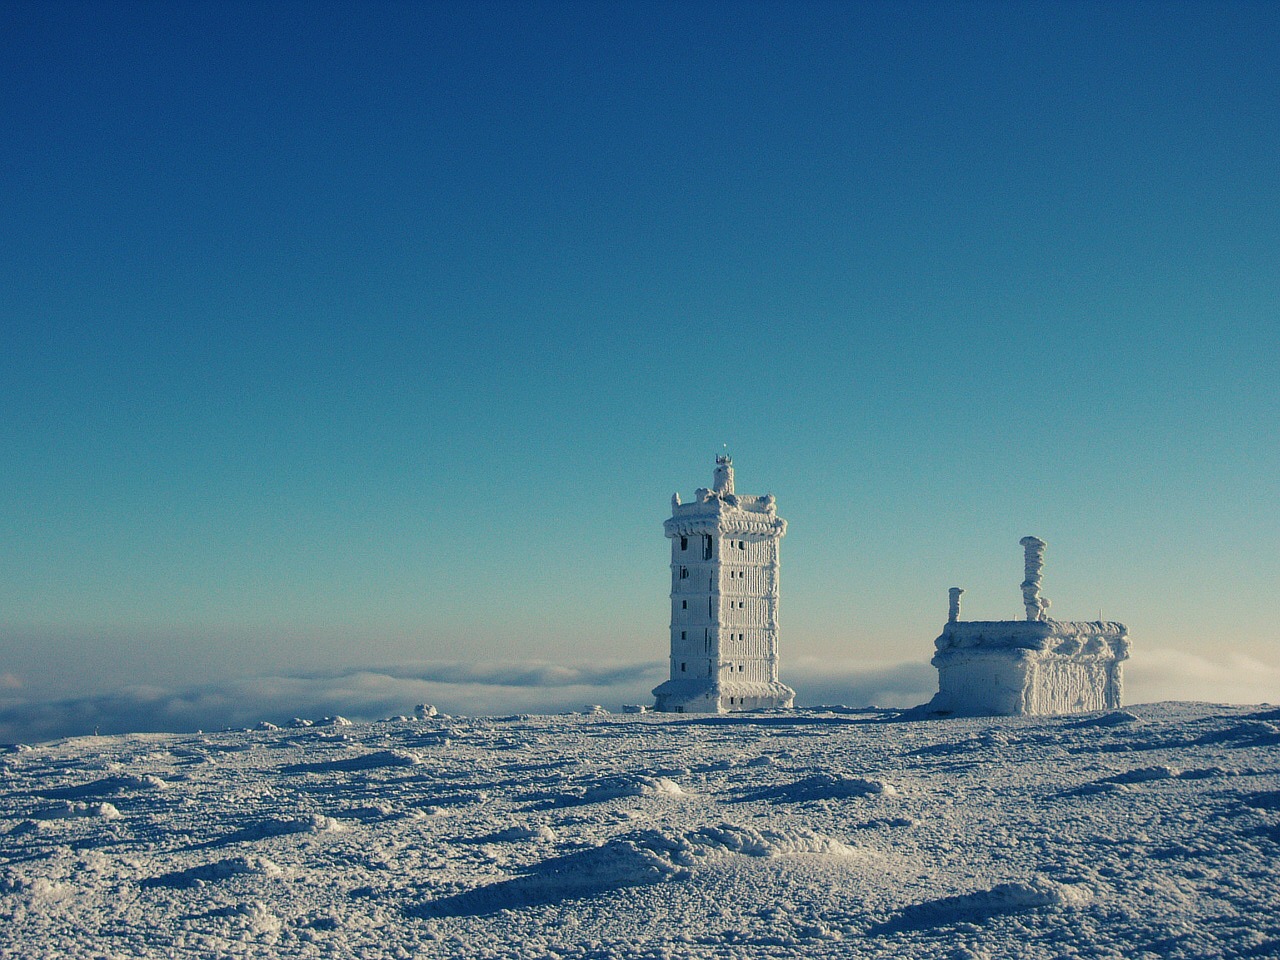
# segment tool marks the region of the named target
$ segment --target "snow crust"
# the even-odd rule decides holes
[[[806,710],[769,714],[444,718],[219,733],[81,738],[0,754],[0,957],[488,957],[647,958],[1255,957],[1280,955],[1280,709],[1161,703],[1084,716],[918,719],[890,711]]]

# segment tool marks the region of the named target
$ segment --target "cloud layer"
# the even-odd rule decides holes
[[[1216,658],[1170,649],[1138,650],[1125,667],[1125,701],[1135,703],[1169,700],[1194,700],[1231,703],[1274,703],[1280,701],[1280,664],[1264,662],[1256,658],[1237,654],[1229,654]]]
[[[431,703],[445,713],[471,715],[565,712],[598,703],[616,711],[623,703],[651,703],[650,689],[664,679],[665,663],[649,662],[612,664],[583,669],[536,661],[503,663],[442,662],[237,679],[181,688],[136,685],[103,695],[43,699],[14,680],[0,684],[0,742],[38,742],[67,736],[137,732],[177,732],[252,726],[263,720],[284,724],[294,717],[313,719],[337,715],[366,721],[410,713],[418,703]],[[1280,701],[1280,666],[1237,655],[1217,660],[1173,650],[1143,650],[1126,667],[1126,701],[1134,703],[1173,699],[1244,703]],[[936,689],[936,671],[926,663],[872,664],[799,657],[784,667],[783,679],[797,690],[798,706],[828,705],[906,707],[927,701]]]

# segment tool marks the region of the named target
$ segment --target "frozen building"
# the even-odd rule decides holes
[[[1045,542],[1030,536],[1021,540],[1024,549],[1025,579],[1021,586],[1027,619],[1019,621],[961,621],[960,611],[961,588],[951,587],[949,621],[935,642],[936,652],[931,662],[939,671],[939,691],[925,709],[929,712],[956,715],[1035,715],[1110,710],[1120,706],[1122,690],[1122,661],[1129,657],[1130,640],[1124,624],[1104,621],[1080,622],[1048,619],[1049,601],[1039,595]]]
[[[672,515],[663,526],[671,544],[671,600],[670,679],[655,688],[656,710],[669,712],[716,713],[792,706],[795,692],[778,680],[779,541],[786,533],[786,521],[777,515],[774,497],[736,495],[731,457],[717,457],[712,489],[697,489],[694,502],[683,504],[677,492],[672,499]]]

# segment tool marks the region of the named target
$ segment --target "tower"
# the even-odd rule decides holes
[[[712,488],[696,490],[694,503],[682,503],[678,493],[672,497],[672,515],[664,524],[665,535],[671,540],[671,600],[670,679],[655,688],[656,710],[670,712],[717,713],[766,708],[790,708],[795,692],[778,680],[779,541],[786,533],[786,521],[777,516],[774,497],[736,495],[731,457],[717,456]]]

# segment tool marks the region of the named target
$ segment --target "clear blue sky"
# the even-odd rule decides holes
[[[123,682],[179,685],[258,672],[431,660],[662,660],[666,654],[668,497],[708,483],[713,455],[729,444],[744,492],[773,492],[792,527],[783,547],[783,657],[882,663],[928,659],[953,584],[966,586],[966,617],[1018,616],[1022,534],[1050,542],[1044,584],[1057,616],[1124,619],[1142,650],[1226,660],[1245,655],[1279,678],[1280,421],[1280,6],[1273,4],[419,3],[6,3],[0,10],[0,385],[0,672],[13,698],[107,690]]]

